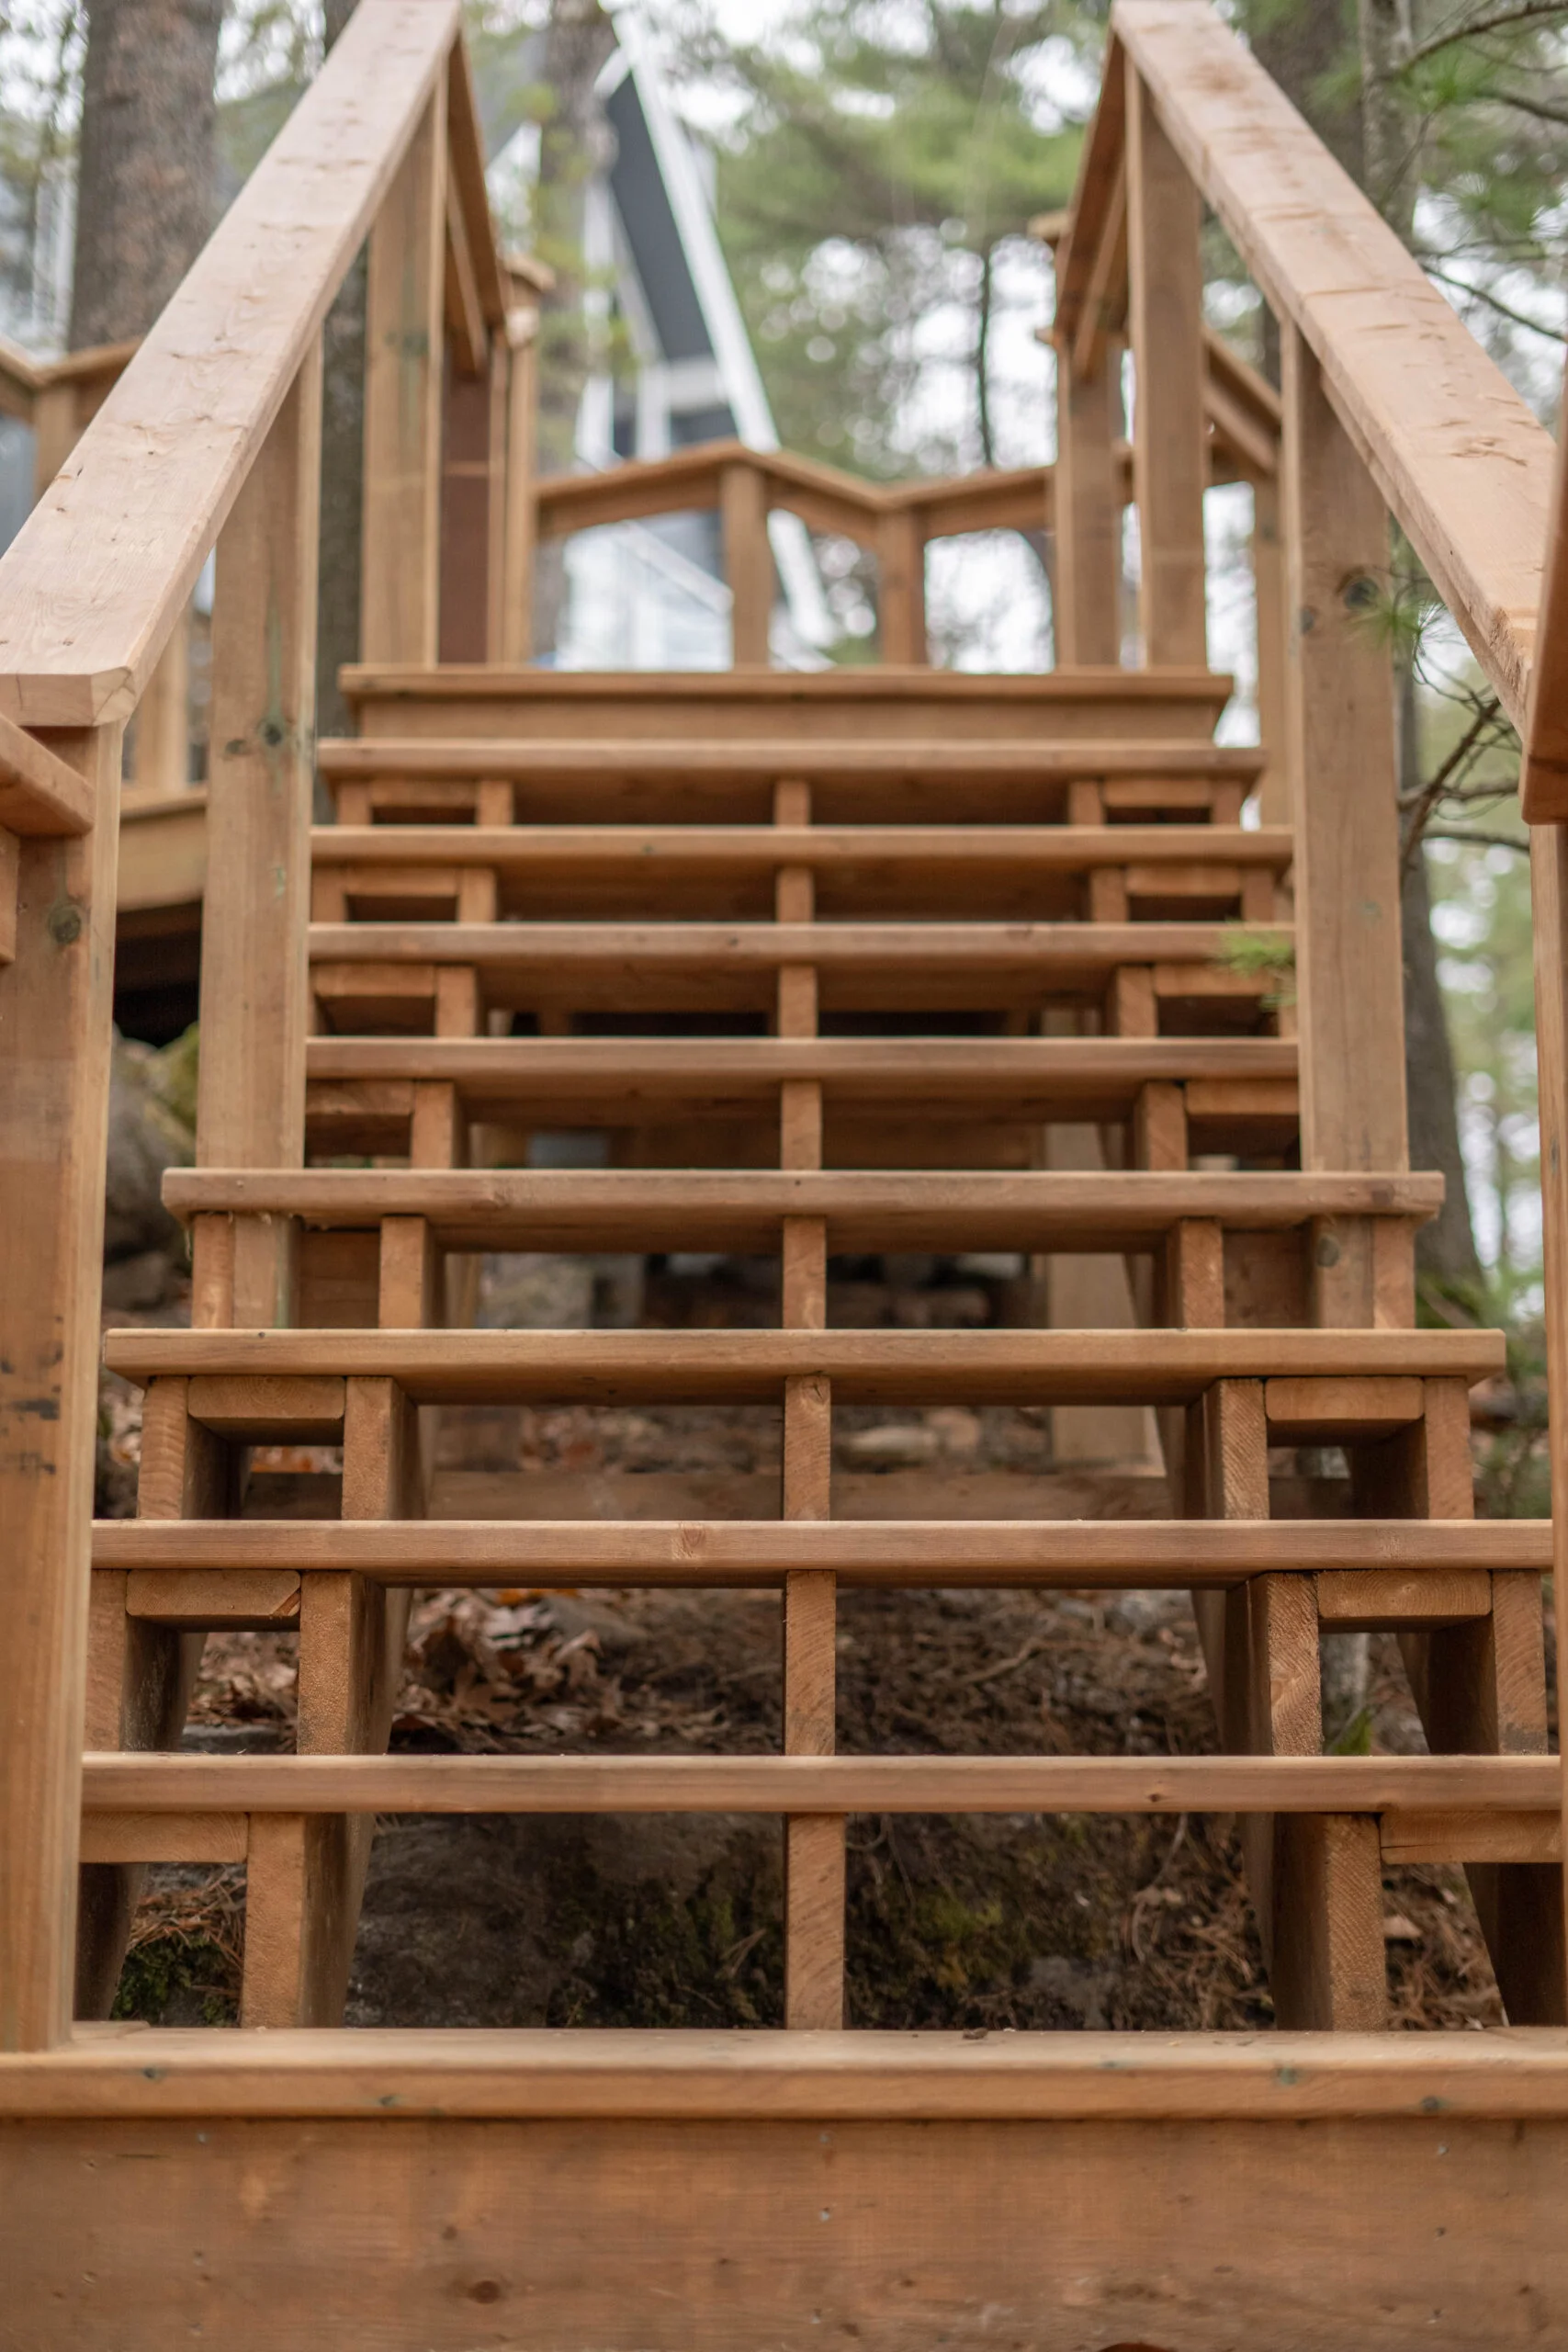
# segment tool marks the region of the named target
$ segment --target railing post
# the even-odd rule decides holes
[[[1140,609],[1145,665],[1204,666],[1207,659],[1203,503],[1207,462],[1203,394],[1202,289],[1199,194],[1161,124],[1142,77],[1129,71],[1127,96],[1128,234],[1131,341],[1134,360],[1134,475],[1140,537]]]
[[[367,309],[362,617],[362,659],[367,662],[432,664],[438,648],[446,153],[445,78],[434,92],[375,222],[369,243]]]
[[[321,352],[319,339],[302,366],[218,541],[212,642],[213,681],[197,1143],[198,1163],[214,1167],[297,1167],[302,1164],[317,594],[317,559],[321,406]],[[290,1323],[293,1254],[287,1237],[255,1217],[235,1220],[232,1320],[246,1326]],[[197,1289],[202,1291],[199,1237]]]
[[[1297,944],[1303,1168],[1327,1170],[1394,1170],[1407,1167],[1394,718],[1389,639],[1380,619],[1389,576],[1388,525],[1381,495],[1325,398],[1317,360],[1288,322],[1282,329],[1284,412],[1281,469],[1292,632],[1287,682],[1288,762],[1300,786],[1295,828]]]
[[[875,547],[878,576],[879,651],[884,664],[923,666],[929,662],[924,584],[925,537],[920,509],[903,505],[882,514],[877,521]]]
[[[1287,676],[1288,632],[1285,566],[1279,478],[1254,477],[1252,541],[1258,666],[1257,700],[1260,742],[1268,762],[1258,790],[1259,815],[1263,824],[1288,825],[1293,820]]]
[[[498,655],[502,663],[525,664],[533,658],[533,589],[535,553],[537,538],[536,448],[537,424],[537,311],[520,307],[509,311],[507,328],[510,356],[506,443],[504,571]]]
[[[1097,330],[1087,363],[1066,333],[1056,338],[1056,452],[1053,486],[1055,550],[1054,621],[1056,666],[1118,665],[1121,656],[1121,611],[1122,503],[1118,452],[1122,424],[1120,342]]]
[[[0,1288],[6,1342],[0,1350],[0,1539],[9,1632],[0,1679],[0,2050],[44,2049],[65,2039],[72,2023],[110,1038],[121,729],[55,736],[51,747],[92,784],[95,824],[85,836],[23,838],[17,845],[15,956],[0,970]]]
[[[770,627],[773,591],[773,567],[767,529],[766,483],[761,468],[753,462],[736,461],[723,467],[720,488],[722,533],[725,566],[732,598],[732,667],[768,667],[770,659]]]

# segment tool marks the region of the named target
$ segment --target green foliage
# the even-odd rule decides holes
[[[1222,941],[1220,962],[1224,970],[1247,977],[1267,977],[1274,983],[1260,1000],[1264,1005],[1275,1010],[1296,1001],[1294,943],[1289,934],[1238,924],[1228,927]]]
[[[1034,300],[1043,297],[1043,256],[1024,243],[1029,220],[1068,200],[1080,138],[1046,96],[1047,61],[1068,64],[1088,27],[1079,12],[1065,6],[1007,6],[1004,0],[922,0],[894,7],[873,0],[798,0],[767,40],[727,45],[702,21],[686,28],[688,63],[728,92],[736,112],[718,155],[718,223],[784,444],[877,478],[1007,458],[995,420],[990,352],[1006,264],[1028,257],[1035,266]],[[941,422],[910,413],[916,383],[936,356],[922,332],[939,312],[965,322],[958,361],[973,388],[969,418]]]

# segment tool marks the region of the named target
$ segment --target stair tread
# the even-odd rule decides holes
[[[445,1080],[477,1100],[547,1102],[563,1125],[567,1106],[592,1100],[631,1107],[640,1101],[703,1096],[773,1104],[781,1083],[793,1079],[818,1080],[827,1093],[877,1100],[1048,1102],[1060,1108],[1129,1105],[1145,1082],[1197,1080],[1294,1081],[1298,1065],[1295,1041],[1264,1038],[1078,1038],[930,1037],[796,1039],[646,1036],[467,1038],[323,1035],[307,1043],[306,1075],[311,1080]]]
[[[1127,865],[1233,864],[1284,870],[1293,856],[1293,838],[1287,829],[1175,823],[1093,826],[1017,824],[769,826],[765,824],[575,825],[521,822],[509,826],[421,824],[320,825],[311,833],[315,865],[468,865],[547,875],[625,862],[660,881],[680,871],[771,871],[784,864],[827,867],[914,864],[958,867],[1032,865],[1066,872]]]
[[[88,1753],[84,1760],[84,1808],[99,1811],[466,1812],[897,1812],[1319,1813],[1561,1811],[1561,1765],[1553,1756],[1119,1756],[656,1755],[287,1755],[214,1758],[157,1751]]]
[[[1190,1403],[1218,1378],[1334,1380],[1461,1378],[1472,1384],[1505,1370],[1505,1335],[1488,1331],[1267,1329],[919,1331],[877,1329],[682,1331],[346,1329],[199,1330],[139,1328],[107,1332],[103,1358],[110,1369],[140,1383],[160,1374],[263,1380],[295,1378],[394,1377],[420,1403],[557,1398],[775,1401],[785,1378],[817,1374],[832,1380],[835,1401],[1102,1402]],[[323,1394],[313,1412],[330,1419],[333,1400]]]
[[[446,700],[513,698],[595,705],[606,699],[667,701],[694,695],[719,706],[753,700],[795,707],[816,703],[857,707],[917,699],[936,705],[1120,703],[1189,701],[1223,707],[1235,688],[1232,677],[1196,665],[1133,670],[1087,665],[1042,673],[966,673],[914,665],[882,664],[817,671],[568,671],[491,663],[410,663],[346,664],[340,673],[341,691],[350,704],[413,695]]]
[[[706,733],[688,738],[509,738],[364,737],[324,739],[318,748],[318,766],[327,782],[400,779],[461,781],[568,779],[626,772],[645,775],[838,777],[920,775],[935,777],[1207,779],[1254,781],[1264,770],[1264,754],[1255,747],[1217,745],[1209,741],[1106,740],[1044,742],[1030,740],[924,741],[892,737],[735,739],[728,741]]]
[[[815,2123],[858,2119],[1165,2120],[1480,2117],[1491,2121],[1559,2116],[1568,2094],[1568,2033],[1560,2028],[1497,2028],[1483,2033],[1112,2030],[970,2032],[722,2029],[392,2028],[231,2030],[79,2023],[62,2046],[0,2055],[0,2114],[20,2117],[386,2117],[731,2119],[750,2115]]]
[[[829,1248],[840,1253],[934,1246],[1100,1249],[1150,1246],[1185,1218],[1216,1219],[1226,1228],[1290,1229],[1319,1216],[1433,1216],[1442,1203],[1441,1175],[1269,1172],[1065,1171],[925,1173],[846,1171],[273,1170],[174,1169],[164,1177],[164,1204],[177,1216],[241,1211],[297,1215],[314,1226],[369,1225],[387,1215],[424,1215],[443,1242],[461,1234],[501,1246],[545,1249],[615,1239],[644,1249],[690,1246],[775,1250],[784,1216],[818,1215],[827,1218]]]
[[[415,1521],[132,1520],[95,1522],[94,1566],[122,1571],[290,1569],[299,1574],[356,1571],[408,1583],[562,1581],[772,1586],[797,1568],[832,1569],[845,1585],[953,1585],[985,1577],[1140,1589],[1220,1587],[1271,1572],[1435,1575],[1461,1571],[1549,1573],[1552,1561],[1550,1521]]]
[[[315,923],[310,929],[310,956],[314,962],[399,962],[470,965],[620,961],[756,966],[770,971],[785,963],[831,966],[955,964],[981,970],[1000,966],[1104,969],[1154,962],[1218,963],[1241,929],[1266,929],[1270,939],[1294,936],[1288,925],[1250,926],[1201,922],[1095,922],[1085,921],[931,922],[828,919],[810,922],[562,921],[466,922],[401,921]],[[1250,985],[1268,986],[1267,976],[1252,974]]]

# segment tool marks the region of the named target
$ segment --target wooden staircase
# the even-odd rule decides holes
[[[1352,335],[1321,370],[1292,232],[1272,225],[1254,264],[1285,323],[1284,388],[1215,373],[1201,325],[1199,187],[1241,242],[1221,94],[1412,308],[1414,267],[1197,0],[1120,0],[1100,109],[1059,255],[1060,458],[1049,480],[1063,667],[1043,678],[937,673],[919,662],[785,675],[765,668],[768,502],[822,500],[821,469],[723,458],[738,667],[716,676],[570,675],[480,657],[514,651],[527,549],[550,503],[519,482],[519,445],[468,439],[525,374],[477,178],[454,5],[371,0],[1,571],[0,820],[17,842],[15,948],[0,979],[1,1374],[16,1658],[0,1719],[0,2342],[152,2352],[184,2333],[232,2345],[757,2352],[989,2345],[1154,2352],[1568,2341],[1558,2202],[1568,2118],[1561,1766],[1550,1750],[1540,1577],[1551,1528],[1474,1518],[1470,1392],[1505,1368],[1502,1335],[1416,1323],[1414,1241],[1441,1180],[1410,1170],[1405,1134],[1387,650],[1360,623],[1387,515],[1359,453],[1463,614],[1519,613],[1525,599],[1450,528],[1445,572],[1417,530],[1453,463],[1380,422],[1377,368]],[[346,2032],[340,2022],[378,1815],[754,1814],[783,1824],[784,2010],[776,2030]],[[1265,2034],[886,2034],[845,2013],[845,1829],[852,1816],[907,1813],[1235,1815],[1279,2029]],[[165,1195],[190,1229],[192,1328],[111,1331],[108,1366],[145,1394],[138,1517],[85,1527],[119,726],[153,672],[205,547],[218,532],[197,1163]],[[777,1591],[784,1734],[777,1753],[389,1754],[411,1594],[423,1587]],[[870,1753],[836,1689],[840,1588],[1190,1590],[1213,1698],[1218,1753]],[[763,1405],[782,1431],[776,1510],[716,1518],[669,1484],[660,1517],[509,1473],[495,1516],[453,1517],[434,1442],[445,1414],[521,1405]],[[973,1517],[941,1467],[845,1510],[834,1415],[841,1409],[1021,1405],[1099,1434],[1103,1457],[1156,1427],[1169,1517]],[[368,228],[366,664],[344,674],[355,735],[312,748],[315,325]],[[482,1329],[473,1272],[486,1252],[726,1251],[776,1261],[778,1318],[765,1329]],[[150,1864],[243,1863],[245,1948],[239,2030],[149,2029],[106,2019]],[[1386,2032],[1384,1868],[1463,1863],[1506,2011],[1506,2029],[1470,2035]],[[1205,665],[1201,496],[1213,468],[1252,469],[1262,751],[1222,747],[1230,690]],[[1018,1320],[980,1329],[892,1329],[836,1319],[834,1261],[913,1250],[1020,1261]],[[181,1753],[193,1676],[210,1630],[293,1631],[299,1649],[296,1753]],[[229,408],[236,429],[181,435],[180,354],[291,202],[301,222]],[[1397,1633],[1427,1753],[1324,1753],[1320,1643]],[[310,1520],[269,1515],[257,1448],[331,1448],[339,1508]],[[883,502],[874,524],[904,616],[883,650],[920,651],[918,507]],[[1537,429],[1435,295],[1456,380],[1469,368],[1517,444],[1544,534]],[[94,516],[155,513],[141,605],[118,612]],[[1140,507],[1144,667],[1120,667],[1119,507]],[[1158,397],[1138,403],[1128,469],[1114,391],[1122,338]],[[81,575],[69,642],[44,591]]]
[[[368,1811],[579,1804],[590,1784],[626,1811],[671,1804],[669,1775],[638,1760],[354,1764],[386,1745],[407,1607],[393,1530],[425,1508],[421,1410],[456,1405],[766,1402],[783,1411],[782,1527],[794,1549],[748,1574],[784,1593],[784,1768],[679,1765],[682,1807],[784,1809],[787,1821],[786,2018],[793,2027],[843,2026],[843,1821],[882,1775],[898,1804],[1018,1808],[1023,1788],[1072,1787],[1076,1806],[1180,1808],[1190,1758],[1156,1787],[1119,1760],[863,1759],[834,1703],[837,1550],[830,1474],[834,1404],[1155,1407],[1188,1517],[1268,1522],[1269,1446],[1346,1447],[1361,1511],[1383,1521],[1470,1517],[1468,1384],[1502,1367],[1495,1334],[1414,1329],[1413,1233],[1436,1199],[1429,1179],[1300,1172],[1294,1041],[1262,978],[1225,967],[1226,920],[1275,922],[1289,837],[1238,823],[1258,759],[1205,741],[1224,682],[1148,673],[1135,700],[1110,679],[977,681],[925,674],[642,681],[500,672],[355,676],[362,736],[321,749],[341,821],[316,833],[303,1117],[306,1157],[406,1159],[402,1168],[197,1170],[170,1186],[192,1225],[196,1329],[110,1333],[108,1365],[147,1390],[141,1521],[101,1538],[99,1689],[125,1687],[116,1653],[155,1621],[171,1655],[191,1629],[298,1617],[301,1754],[321,1754],[308,1807],[288,1767],[222,1764],[210,1777],[248,1873],[244,2022],[271,2028],[335,2022],[346,1981]],[[1281,1521],[1267,1576],[1216,1575],[1191,1526],[1171,1572],[1196,1587],[1227,1747],[1278,1759],[1320,1750],[1319,1629],[1396,1625],[1407,1635],[1435,1742],[1476,1760],[1408,1767],[1397,1794],[1352,1815],[1256,1823],[1254,1865],[1282,2025],[1378,2027],[1385,2016],[1379,1817],[1394,1806],[1400,1851],[1475,1861],[1513,1890],[1493,1939],[1517,2018],[1554,2015],[1554,1785],[1547,1764],[1538,1555],[1510,1572],[1483,1530],[1462,1558],[1313,1572]],[[478,1331],[454,1269],[521,1242],[578,1250],[744,1248],[780,1261],[778,1330]],[[826,1328],[829,1257],[910,1247],[1126,1255],[1159,1329],[910,1331]],[[584,1556],[674,1564],[694,1587],[735,1581],[734,1527],[682,1515],[678,1525],[451,1525],[440,1537],[475,1583],[580,1584]],[[934,1472],[914,1548],[897,1521],[877,1532],[875,1577],[1092,1584],[1079,1523],[950,1524]],[[127,1863],[207,1851],[200,1806],[169,1815],[190,1772],[99,1755],[87,1791],[92,1850]],[[327,1524],[244,1522],[243,1447],[279,1441],[343,1447],[342,1512],[366,1547],[347,1568]],[[1053,1125],[1099,1125],[1117,1173],[1042,1169]],[[604,1139],[601,1172],[531,1167],[535,1136],[566,1130]],[[1343,1257],[1371,1276],[1369,1329],[1322,1329]],[[1172,1530],[1129,1523],[1100,1556],[1118,1583]],[[1274,1796],[1250,1765],[1223,1781],[1245,1813]],[[281,1236],[290,1235],[296,1300],[276,1325]],[[249,1548],[215,1567],[209,1547],[238,1532]],[[1194,1176],[1195,1154],[1243,1164]],[[88,1745],[120,1746],[112,1715]]]

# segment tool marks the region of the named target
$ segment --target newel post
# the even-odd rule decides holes
[[[63,2041],[72,2028],[111,1018],[121,726],[50,735],[50,749],[89,781],[93,823],[84,835],[0,836],[0,884],[15,900],[14,955],[0,968],[0,1289],[6,1343],[0,1351],[0,1556],[9,1627],[0,1686],[0,2051],[42,2050]]]
[[[1057,667],[1120,663],[1122,502],[1119,448],[1122,430],[1122,343],[1106,333],[1100,321],[1089,317],[1079,334],[1056,333],[1056,455],[1053,479],[1053,522],[1055,553],[1054,620]]]
[[[234,1169],[302,1166],[310,826],[313,762],[322,351],[312,344],[218,540],[215,582],[208,869],[204,911],[197,1153],[199,1165]],[[198,1219],[193,1254],[193,1311],[199,1319],[264,1327],[293,1321],[294,1254],[289,1230],[263,1218]]]
[[[369,242],[367,309],[361,657],[367,663],[434,663],[438,650],[447,152],[446,78],[442,78],[377,217]]]
[[[1129,331],[1134,363],[1134,487],[1141,540],[1140,612],[1145,664],[1202,667],[1207,662],[1202,493],[1207,481],[1200,198],[1139,74],[1129,69],[1127,93]]]
[[[732,598],[732,667],[767,668],[770,659],[770,627],[773,590],[773,566],[767,527],[767,483],[756,461],[737,459],[722,467],[720,488],[721,526],[726,573]]]
[[[1294,813],[1303,1167],[1324,1170],[1394,1170],[1407,1167],[1394,710],[1389,637],[1379,617],[1387,597],[1390,537],[1382,498],[1327,401],[1316,359],[1293,325],[1282,324],[1283,421],[1280,464],[1290,631],[1286,685],[1287,764],[1298,786]],[[1328,1322],[1362,1319],[1335,1313]]]

